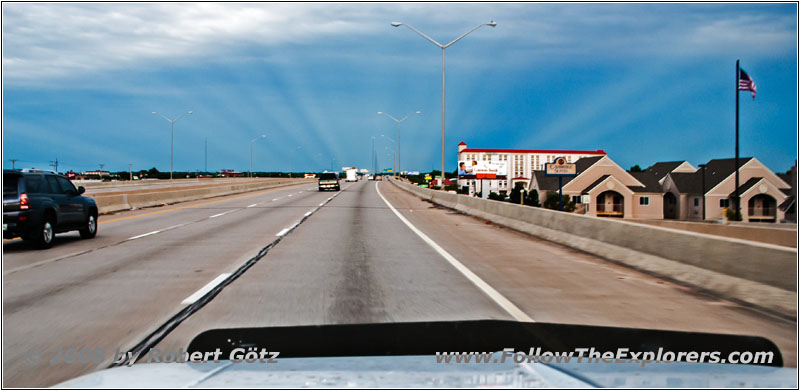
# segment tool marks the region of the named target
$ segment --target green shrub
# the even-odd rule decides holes
[[[554,210],[559,210],[559,198],[557,192],[548,192],[546,199],[543,205],[546,208]],[[564,194],[562,197],[563,203],[563,211],[570,212],[575,211],[575,203],[571,201],[568,195]]]
[[[510,195],[510,202],[517,204],[521,204],[521,202],[526,196],[527,192],[524,188],[523,183],[517,182],[515,186]]]
[[[734,208],[726,208],[725,210],[725,214],[728,221],[742,221],[742,216],[740,212],[736,212]]]
[[[539,200],[538,191],[534,189],[530,191],[524,201],[525,205],[537,207],[540,207],[541,205]]]

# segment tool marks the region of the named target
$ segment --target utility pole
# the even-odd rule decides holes
[[[741,217],[739,188],[740,184],[739,169],[739,104],[740,62],[737,58],[736,65],[736,102],[735,139],[735,188],[734,195],[736,218],[738,219],[740,215]]]
[[[207,166],[207,137],[205,137],[205,144],[204,161],[204,172],[208,173]]]
[[[57,160],[49,162],[51,163],[50,165],[54,168],[54,172],[58,173],[58,158],[55,159]]]
[[[100,171],[102,171],[104,167],[104,164],[101,163],[100,165],[99,163]]]
[[[132,164],[129,163],[129,180],[133,181],[132,172]]]

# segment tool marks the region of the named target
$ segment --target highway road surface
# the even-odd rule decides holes
[[[587,255],[427,203],[386,182],[342,183],[342,191],[319,193],[314,185],[305,184],[101,217],[98,238],[82,241],[76,233],[57,236],[54,248],[40,252],[17,241],[4,242],[3,283],[4,344],[3,348],[4,387],[48,386],[109,365],[113,351],[132,348],[254,257],[265,247],[269,251],[202,308],[181,322],[154,346],[162,351],[184,349],[195,335],[213,328],[468,319],[507,319],[756,335],[768,337],[780,347],[788,366],[796,367],[796,323],[697,292]],[[67,363],[55,356],[70,349],[104,350],[106,359],[85,363]]]

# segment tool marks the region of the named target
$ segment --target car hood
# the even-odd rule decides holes
[[[205,387],[234,388],[257,387],[624,387],[797,387],[797,368],[784,368],[780,351],[774,343],[762,337],[663,330],[496,320],[468,320],[462,321],[320,325],[218,329],[205,331],[195,337],[184,351],[202,354],[218,352],[220,361],[193,363],[153,363],[151,346],[141,343],[133,352],[139,363],[129,367],[121,366],[86,375],[58,385],[62,387],[114,388],[127,387]],[[568,352],[589,347],[605,352],[627,349],[631,352],[720,352],[723,358],[735,351],[770,352],[775,358],[765,366],[697,363],[651,363],[644,365],[634,361],[614,363],[580,361],[576,355],[569,361],[551,361],[547,364],[527,361],[502,360],[502,353],[482,362],[460,363],[443,359],[442,352],[527,352],[535,347],[550,352]],[[234,353],[246,350],[280,352],[276,362],[233,362]]]
[[[385,356],[381,357],[348,357],[292,358],[280,360],[278,364],[234,362],[136,364],[130,367],[117,367],[93,373],[56,385],[65,388],[265,388],[296,388],[300,387],[329,388],[355,387],[360,388],[388,387],[393,388],[473,388],[477,387],[530,388],[550,387],[565,388],[621,387],[720,388],[797,388],[797,369],[746,365],[673,363],[669,364],[650,364],[643,368],[634,364],[599,364],[595,363],[565,364],[514,363],[496,364],[438,364],[433,356]]]

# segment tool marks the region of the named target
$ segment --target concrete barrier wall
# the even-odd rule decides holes
[[[422,198],[443,206],[541,236],[570,246],[574,242],[576,248],[627,264],[639,262],[635,258],[664,260],[674,269],[675,262],[686,265],[680,272],[668,271],[664,275],[678,279],[693,279],[685,270],[709,271],[706,287],[735,298],[772,308],[771,301],[780,300],[779,311],[795,315],[796,305],[786,301],[796,301],[796,269],[797,250],[781,246],[633,223],[619,220],[580,215],[489,200],[422,188],[411,184],[393,180],[396,185]],[[752,289],[742,289],[742,281],[752,281],[756,283]],[[768,297],[753,297],[756,291],[769,290]],[[733,277],[720,285],[718,276],[728,276]],[[625,248],[634,251],[639,255],[631,257],[630,252],[625,253]],[[649,271],[660,272],[657,267]],[[608,250],[610,244],[615,250]]]
[[[700,222],[693,222],[669,220],[650,220],[640,221],[636,220],[637,223],[657,226],[720,236],[750,240],[759,242],[797,248],[797,226],[793,225],[790,229],[790,224],[759,223],[756,227],[752,222],[747,225],[725,224],[716,224]]]
[[[93,197],[97,204],[100,213],[107,213],[135,208],[141,208],[221,196],[303,183],[311,183],[315,181],[298,179],[294,180],[286,179],[254,183],[234,184],[201,188],[169,190],[156,192],[121,194],[110,195],[106,196],[101,194]]]

